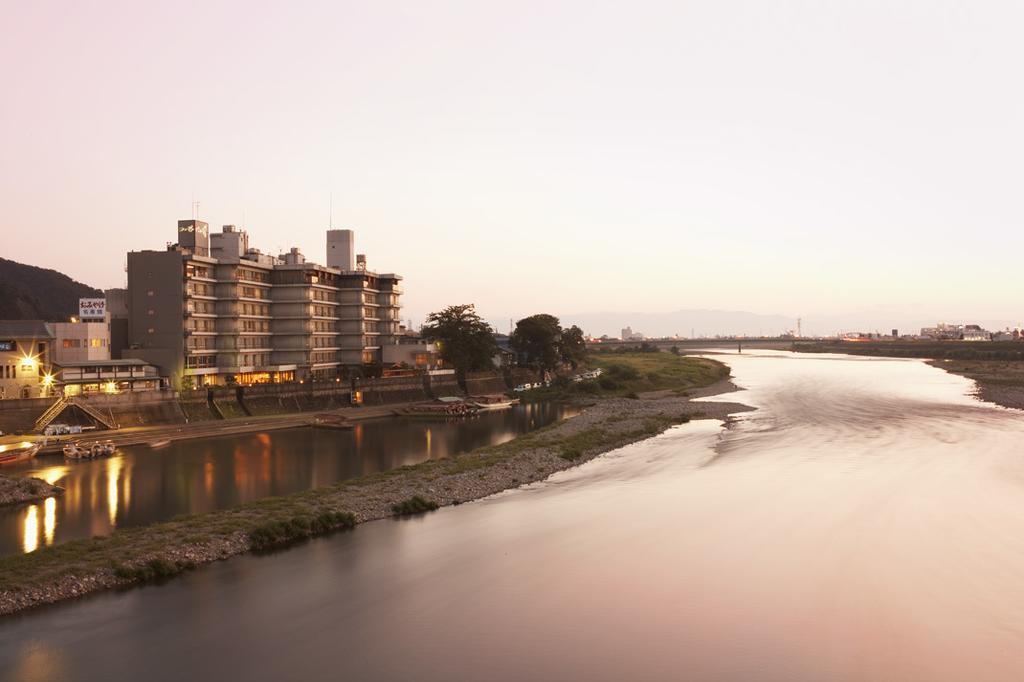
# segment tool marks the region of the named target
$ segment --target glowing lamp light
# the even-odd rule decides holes
[[[22,367],[32,370],[36,369],[37,365],[37,359],[33,356],[27,355],[23,355],[21,362]]]
[[[47,387],[52,386],[54,382],[54,376],[50,373],[46,373],[42,378],[42,384]]]
[[[110,381],[104,385],[105,392],[110,393],[117,393],[117,386],[114,381]]]

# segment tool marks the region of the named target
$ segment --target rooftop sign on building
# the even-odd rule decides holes
[[[79,316],[82,321],[91,321],[102,320],[105,318],[106,306],[106,298],[79,298]]]

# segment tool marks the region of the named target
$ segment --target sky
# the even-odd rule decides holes
[[[405,276],[405,316],[418,324],[430,310],[471,301],[492,321],[542,312],[564,315],[616,311],[651,313],[700,308],[796,316],[900,316],[1016,320],[1024,316],[1018,285],[1023,241],[1020,163],[1024,155],[1024,90],[1019,88],[1024,4],[986,2],[486,2],[0,2],[4,104],[0,109],[3,257],[60,270],[95,287],[123,286],[126,251],[163,248],[199,201],[199,217],[215,227],[232,223],[249,230],[251,244],[269,252],[298,245],[310,260],[324,262],[324,229],[351,227],[371,269]]]

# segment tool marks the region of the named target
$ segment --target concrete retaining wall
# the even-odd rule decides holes
[[[525,383],[535,383],[540,380],[538,372],[532,369],[526,368],[514,368],[510,370],[511,383],[513,387]]]
[[[451,374],[449,375],[433,375],[429,376],[429,389],[431,396],[436,398],[454,396],[462,396],[464,393],[457,380],[456,375]]]
[[[102,414],[110,416],[121,428],[139,426],[177,424],[184,422],[185,416],[173,392],[151,391],[150,392],[128,393],[113,395],[99,394],[76,398]]]
[[[416,377],[394,377],[374,379],[361,379],[356,384],[356,389],[362,391],[364,405],[380,405],[419,401],[423,401],[429,399],[423,378],[417,375]]]
[[[495,371],[483,372],[468,373],[466,379],[466,388],[469,395],[503,394],[509,389],[502,374]]]
[[[206,390],[197,390],[195,391],[183,391],[178,401],[179,408],[182,412],[184,418],[187,422],[208,421],[220,418],[211,409],[208,403]]]
[[[0,400],[0,431],[7,433],[30,433],[36,421],[54,402],[54,398],[31,398],[29,399],[18,399]]]

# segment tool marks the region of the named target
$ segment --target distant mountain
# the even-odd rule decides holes
[[[61,321],[78,314],[78,298],[103,297],[103,292],[76,281],[59,272],[0,258],[0,319],[40,319],[48,321]]]
[[[666,313],[643,313],[621,312],[571,314],[560,317],[564,327],[575,323],[587,333],[595,336],[606,335],[618,338],[623,328],[628,326],[635,332],[651,336],[672,336],[677,334],[681,337],[727,335],[762,335],[775,336],[796,328],[796,319],[779,315],[764,315],[739,311],[705,310],[680,310]]]
[[[796,329],[797,318],[778,315],[765,315],[740,311],[706,310],[680,310],[662,313],[613,312],[560,315],[563,326],[578,324],[586,333],[596,336],[607,335],[618,339],[622,328],[629,326],[634,332],[653,337],[679,336],[686,337],[745,335],[775,336]],[[986,329],[995,330],[1016,326],[1013,320],[947,313],[936,315],[919,312],[896,311],[887,309],[869,309],[842,314],[810,314],[803,317],[801,327],[803,335],[831,335],[841,332],[877,332],[888,335],[895,328],[901,333],[917,334],[922,327],[932,326],[941,321],[979,324]]]

